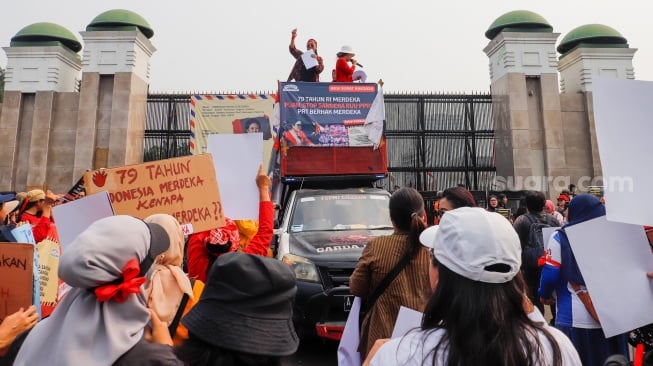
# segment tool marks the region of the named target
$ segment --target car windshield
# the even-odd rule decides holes
[[[293,216],[291,228],[292,232],[368,229],[388,229],[392,228],[388,210],[389,197],[381,194],[334,194],[332,195],[321,195],[309,196],[300,198]]]

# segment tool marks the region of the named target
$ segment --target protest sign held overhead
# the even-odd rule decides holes
[[[17,311],[21,308],[27,308],[33,304],[33,275],[34,253],[34,245],[26,243],[0,243],[0,278],[5,279],[0,285],[0,322],[7,316]]]
[[[107,190],[116,215],[124,214],[144,218],[155,213],[166,213],[176,217],[186,234],[224,226],[224,216],[213,161],[210,153],[149,162],[140,164],[88,172],[84,174],[84,184],[88,195]]]

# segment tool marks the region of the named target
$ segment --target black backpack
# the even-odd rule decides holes
[[[559,227],[559,224],[555,218],[547,214],[541,219],[531,213],[524,214],[530,222],[528,240],[526,244],[522,249],[522,269],[529,271],[534,271],[539,270],[538,260],[544,255],[544,245],[543,228],[555,227]]]

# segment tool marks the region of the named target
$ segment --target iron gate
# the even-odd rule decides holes
[[[385,132],[387,144],[389,177],[379,182],[379,186],[390,190],[395,186],[410,186],[422,192],[433,192],[461,184],[472,190],[490,190],[495,175],[494,152],[494,127],[492,117],[491,94],[384,94],[386,115]],[[144,150],[144,162],[191,154],[189,147],[190,131],[188,125],[190,110],[190,94],[149,94],[148,98]]]

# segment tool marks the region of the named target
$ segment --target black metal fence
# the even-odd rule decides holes
[[[495,175],[494,152],[494,126],[492,118],[491,94],[384,94],[386,115],[385,132],[387,144],[389,177],[380,182],[380,186],[390,190],[395,186],[410,186],[422,192],[436,192],[462,183],[471,190],[490,190]],[[150,94],[148,99],[144,149],[144,160],[149,161],[188,155],[190,134],[188,123],[190,111],[190,94]]]

